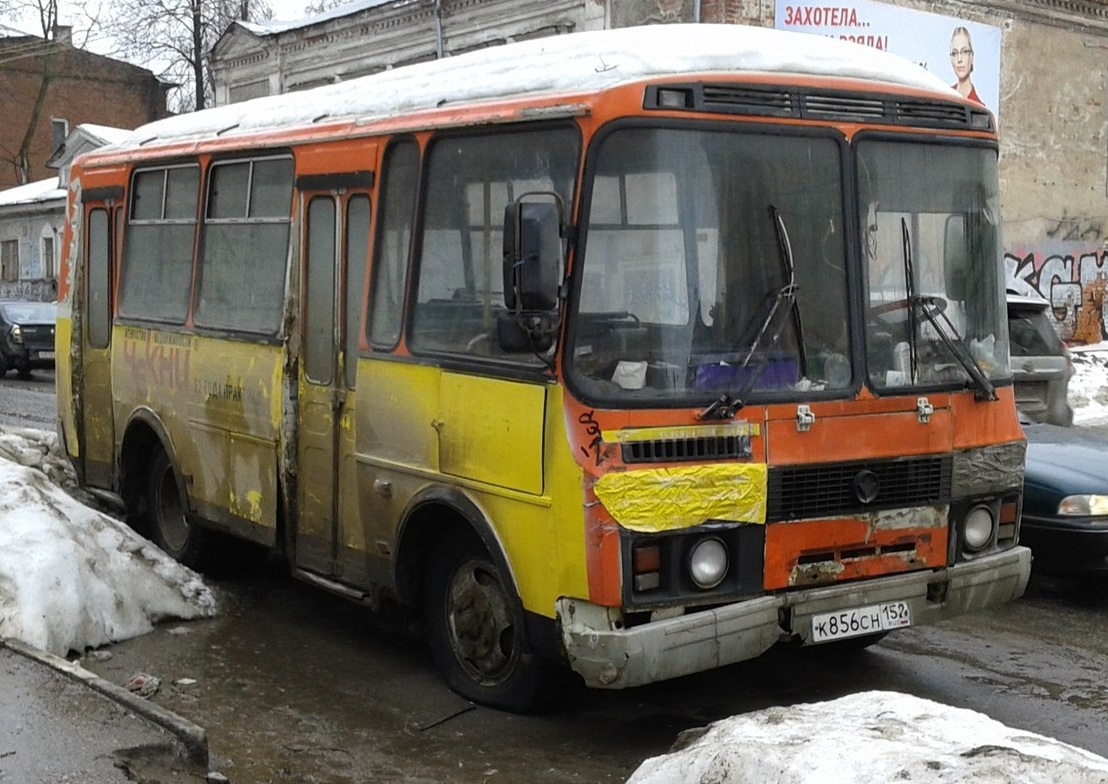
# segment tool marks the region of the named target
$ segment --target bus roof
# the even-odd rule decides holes
[[[218,136],[222,137],[356,119],[380,119],[437,107],[562,94],[577,95],[640,80],[692,74],[764,73],[861,79],[930,92],[943,99],[957,99],[957,93],[936,76],[903,58],[858,44],[813,35],[764,28],[722,24],[668,24],[576,33],[492,47],[448,58],[411,65],[305,91],[265,97],[159,120],[139,127],[125,139],[102,149],[106,152]]]

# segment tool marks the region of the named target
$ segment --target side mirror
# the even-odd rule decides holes
[[[506,308],[514,312],[541,312],[557,310],[558,292],[562,269],[562,245],[560,233],[561,212],[559,203],[517,200],[505,207],[503,261],[504,295]]]

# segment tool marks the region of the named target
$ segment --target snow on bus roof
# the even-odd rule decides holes
[[[691,73],[780,73],[861,79],[925,90],[944,98],[957,98],[956,92],[934,75],[904,58],[857,44],[803,33],[727,24],[671,24],[574,33],[493,47],[439,60],[411,65],[305,91],[265,97],[155,121],[137,129],[128,138],[104,150],[133,148],[148,144],[191,140],[216,135],[227,136],[357,118],[384,118],[424,109],[509,98],[583,94],[634,81]]]

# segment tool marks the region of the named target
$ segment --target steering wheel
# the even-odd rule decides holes
[[[870,315],[881,319],[887,322],[899,322],[907,319],[909,310],[913,302],[934,315],[944,312],[947,306],[947,300],[943,297],[928,295],[920,295],[911,299],[904,298],[872,306],[868,309]]]

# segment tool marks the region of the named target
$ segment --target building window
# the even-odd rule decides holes
[[[53,149],[57,150],[64,142],[69,133],[69,124],[67,119],[52,119],[52,135]]]
[[[19,270],[19,245],[18,240],[5,240],[0,243],[0,279],[4,282],[14,282],[18,280]]]
[[[42,274],[44,279],[52,279],[56,277],[55,246],[55,241],[53,235],[41,237],[41,242]]]
[[[270,88],[268,79],[266,79],[230,87],[229,92],[229,101],[233,103],[248,100],[255,98],[268,96],[270,93]]]

